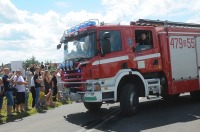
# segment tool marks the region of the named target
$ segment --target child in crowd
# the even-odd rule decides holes
[[[47,106],[45,105],[46,103],[46,102],[45,99],[46,101],[45,96],[45,91],[44,93],[45,89],[43,85],[42,84],[40,91],[39,104],[41,106]]]
[[[55,105],[52,100],[52,92],[50,88],[49,91],[45,96],[45,88],[46,87],[42,86],[41,85],[40,96],[39,102],[40,106],[54,106]]]

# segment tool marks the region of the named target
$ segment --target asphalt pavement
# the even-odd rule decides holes
[[[159,100],[149,101],[144,98],[140,99],[140,107],[139,111],[136,115],[129,117],[125,117],[120,114],[119,103],[112,104],[108,105],[104,103],[100,111],[91,113],[87,111],[82,103],[76,103],[64,105],[47,111],[46,113],[40,113],[11,122],[1,125],[0,126],[0,132],[55,132],[93,132],[104,131],[111,132],[109,131],[122,132],[199,132],[200,126],[200,102],[195,102],[190,99],[189,95],[185,95],[180,97],[177,101],[168,102],[163,100]]]

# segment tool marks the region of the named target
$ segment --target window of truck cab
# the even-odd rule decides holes
[[[64,59],[67,60],[71,60],[75,59],[86,58],[84,59],[95,57],[93,56],[97,55],[97,51],[96,38],[96,33],[97,32],[93,31],[88,32],[84,33],[81,34],[73,37],[69,39],[67,43],[64,44]]]
[[[135,30],[135,34],[136,48],[135,50],[138,51],[142,51],[151,49],[155,46],[153,46],[153,42],[152,31],[150,30]]]
[[[105,32],[109,32],[110,34],[110,39],[109,37],[111,48],[111,52],[121,51],[122,49],[121,33],[119,30],[101,30],[100,33],[100,40],[103,39],[103,35]],[[102,41],[100,41],[100,45],[102,45]]]

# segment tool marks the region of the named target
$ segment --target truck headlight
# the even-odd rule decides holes
[[[94,91],[98,91],[102,89],[101,88],[100,83],[97,82],[96,84],[95,82],[93,86],[91,83],[86,84],[86,91],[92,91],[94,88]]]

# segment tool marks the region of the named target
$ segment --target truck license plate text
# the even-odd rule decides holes
[[[185,38],[171,38],[170,42],[170,46],[174,49],[190,48],[195,48],[195,38],[187,38],[183,37]]]

